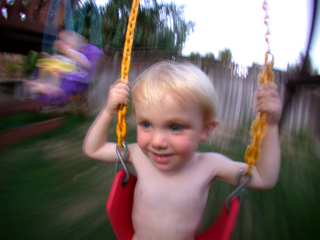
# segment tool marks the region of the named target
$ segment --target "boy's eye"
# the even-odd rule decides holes
[[[182,130],[183,128],[181,126],[177,125],[172,125],[171,127],[170,125],[170,130],[173,132],[177,132]]]
[[[139,124],[145,129],[150,129],[151,128],[151,124],[147,122],[143,122]]]

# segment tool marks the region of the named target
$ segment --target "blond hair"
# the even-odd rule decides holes
[[[147,105],[159,105],[165,98],[167,94],[171,94],[176,97],[180,104],[187,104],[191,102],[196,103],[201,109],[203,113],[203,119],[206,121],[217,117],[218,109],[218,101],[214,87],[207,75],[197,67],[189,63],[179,63],[171,61],[164,61],[153,65],[146,70],[136,79],[132,90],[133,102],[133,107],[136,99],[144,101]]]

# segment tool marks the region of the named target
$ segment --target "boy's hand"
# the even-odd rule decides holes
[[[281,116],[282,107],[281,106],[281,101],[278,93],[278,89],[277,85],[273,83],[269,83],[258,90],[255,94],[256,103],[255,106],[256,110],[265,113],[267,113],[267,123],[270,125],[277,125],[280,120]]]
[[[109,91],[108,99],[106,104],[105,111],[112,116],[117,112],[118,108],[122,105],[128,105],[129,103],[129,93],[130,89],[127,83],[123,83],[119,78],[114,84],[110,86]]]

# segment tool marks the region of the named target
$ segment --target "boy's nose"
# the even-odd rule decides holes
[[[153,148],[158,149],[163,149],[167,147],[167,141],[165,133],[164,133],[161,131],[155,131],[152,135],[151,143]]]

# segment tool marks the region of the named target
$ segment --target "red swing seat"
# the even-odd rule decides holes
[[[237,220],[239,211],[241,206],[241,204],[238,198],[234,197],[231,201],[229,210],[228,208],[227,210],[226,204],[223,205],[223,208],[219,216],[214,223],[207,231],[200,235],[196,237],[195,236],[195,240],[226,240],[231,239],[232,234]]]
[[[110,192],[108,200],[106,207],[106,210],[108,214],[110,222],[113,228],[115,234],[118,240],[131,240],[134,234],[134,229],[132,223],[131,217],[133,202],[134,191],[137,179],[134,175],[130,174],[129,179],[125,186],[123,185],[122,180],[126,177],[126,173],[123,169],[118,171],[114,179]]]
[[[106,207],[110,222],[112,226],[116,236],[118,240],[131,240],[134,234],[134,229],[132,223],[131,217],[133,202],[134,190],[137,178],[131,174],[127,183],[124,186],[122,180],[125,178],[126,174],[124,170],[120,170],[115,176]],[[196,240],[227,240],[231,238],[232,234],[238,215],[240,208],[240,201],[235,196],[231,201],[229,211],[225,204],[218,218],[215,222],[207,231],[200,235],[194,238]]]

